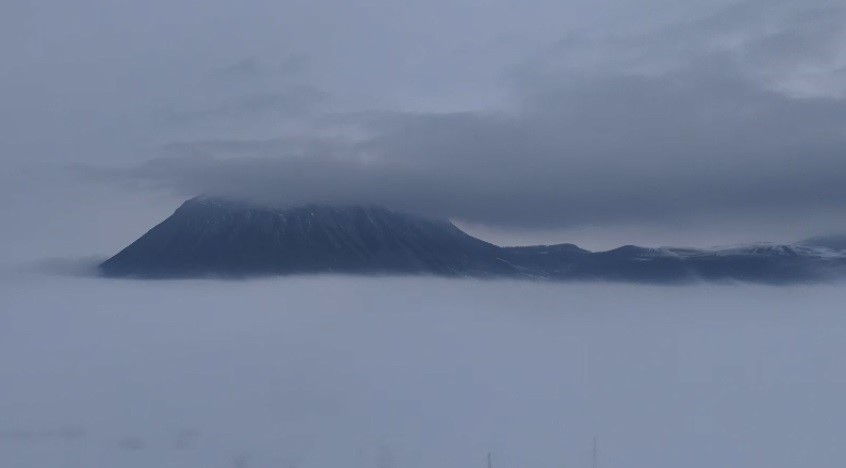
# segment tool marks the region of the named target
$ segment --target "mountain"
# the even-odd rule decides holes
[[[433,220],[376,207],[311,205],[283,208],[274,208],[228,199],[199,197],[187,201],[169,217],[99,267],[104,276],[155,278],[223,276],[228,277],[312,273],[386,274],[423,274],[487,278],[528,278],[558,280],[603,280],[653,282],[683,282],[695,279],[722,280],[728,279],[777,283],[821,280],[843,274],[846,269],[846,251],[836,252],[831,248],[803,243],[787,245],[760,244],[718,249],[648,248],[630,245],[603,252],[590,252],[572,244],[520,247],[500,247],[472,237],[447,221]]]
[[[354,206],[350,207],[304,206],[282,209],[274,209],[241,202],[214,198],[196,198],[186,202],[170,217],[100,266],[101,271],[108,276],[187,277],[214,275],[232,276],[274,274],[339,272],[348,273],[423,273],[452,276],[497,276],[514,274],[514,268],[498,258],[499,247],[471,237],[448,221],[437,221],[390,211],[384,208]]]

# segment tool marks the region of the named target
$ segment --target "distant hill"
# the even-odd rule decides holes
[[[187,201],[168,218],[98,267],[103,275],[113,277],[163,278],[220,276],[235,277],[266,275],[332,273],[357,274],[423,274],[460,277],[571,280],[589,279],[652,282],[680,282],[698,279],[718,280],[729,279],[762,282],[788,282],[821,280],[841,274],[846,268],[846,255],[834,254],[831,248],[807,244],[787,245],[762,244],[715,250],[686,249],[627,246],[604,252],[591,252],[570,244],[523,247],[499,247],[466,234],[449,221],[429,219],[376,207],[311,205],[286,208],[272,208],[230,199],[198,197]]]

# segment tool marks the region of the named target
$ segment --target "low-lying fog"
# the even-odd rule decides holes
[[[64,467],[485,468],[488,451],[494,468],[550,468],[591,467],[594,436],[598,446],[598,466],[603,468],[840,467],[846,458],[846,313],[846,289],[835,285],[790,287],[703,285],[681,287],[416,279],[313,277],[242,281],[120,281],[25,274],[4,278],[0,285],[0,467]]]

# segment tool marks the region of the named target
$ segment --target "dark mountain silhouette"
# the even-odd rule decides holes
[[[835,253],[829,247],[806,244],[786,245],[765,244],[710,250],[625,246],[605,252],[591,252],[570,244],[523,247],[500,247],[469,236],[451,223],[396,212],[378,207],[303,206],[280,209],[225,199],[200,197],[185,202],[175,213],[117,254],[100,265],[100,270],[105,276],[152,278],[223,276],[228,277],[312,273],[388,274],[423,274],[488,278],[500,277],[569,280],[591,279],[650,282],[681,282],[696,279],[720,280],[729,279],[762,282],[788,282],[822,280],[846,271],[846,256]]]
[[[154,277],[342,272],[347,273],[427,273],[440,275],[489,276],[514,274],[514,268],[498,258],[498,247],[469,236],[449,222],[431,220],[394,212],[378,207],[348,207],[304,206],[286,209],[271,209],[241,202],[210,198],[196,198],[186,202],[170,217],[99,267],[109,276],[139,276]]]

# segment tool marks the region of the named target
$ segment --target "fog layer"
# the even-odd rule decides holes
[[[171,466],[294,467],[352,466],[366,468],[485,467],[485,453],[492,452],[494,467],[590,466],[592,438],[598,437],[600,466],[668,468],[839,466],[846,457],[843,445],[844,343],[843,288],[826,286],[781,288],[719,286],[676,288],[615,285],[573,285],[419,279],[295,278],[240,282],[191,281],[149,282],[15,275],[0,283],[0,366],[3,376],[0,404],[0,466],[127,467]]]

